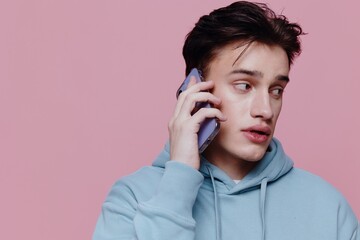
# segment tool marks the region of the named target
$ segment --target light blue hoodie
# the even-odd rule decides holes
[[[199,171],[179,162],[169,160],[169,144],[151,166],[142,168],[136,172],[117,181],[111,190],[104,204],[93,236],[93,240],[168,240],[172,239],[181,240],[321,240],[360,240],[359,223],[347,202],[341,194],[321,178],[302,170],[293,168],[293,162],[285,154],[279,141],[273,138],[268,152],[256,167],[237,184],[223,171],[202,158]]]

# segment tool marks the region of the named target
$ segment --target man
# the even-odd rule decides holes
[[[107,239],[176,239],[180,240],[201,239],[264,239],[279,240],[283,239],[320,240],[360,240],[358,221],[344,197],[327,183],[318,177],[293,167],[293,162],[285,154],[279,141],[273,137],[277,120],[281,110],[283,92],[289,81],[289,71],[293,60],[301,51],[299,36],[303,33],[300,26],[290,22],[283,16],[278,16],[265,5],[246,2],[237,2],[202,17],[187,37],[183,50],[187,75],[194,66],[201,70],[205,81],[196,84],[193,79],[185,91],[180,94],[173,116],[169,123],[170,141],[151,167],[145,167],[131,175],[121,179],[114,185],[105,202],[94,233],[94,240]],[[203,153],[198,154],[197,135],[200,124],[207,118],[217,118],[221,124],[219,133]],[[196,102],[210,102],[214,107],[193,112]]]

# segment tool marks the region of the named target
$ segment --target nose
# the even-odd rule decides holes
[[[253,118],[261,118],[265,120],[273,119],[274,113],[271,105],[270,96],[268,92],[262,91],[264,92],[256,92],[252,102],[251,109],[250,113]]]

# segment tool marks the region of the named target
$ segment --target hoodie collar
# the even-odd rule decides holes
[[[258,163],[255,168],[250,171],[238,184],[234,184],[233,180],[224,172],[220,169],[207,161],[207,160],[203,158],[203,163],[200,168],[200,170],[205,177],[207,177],[209,172],[204,165],[209,166],[215,179],[217,180],[219,187],[219,193],[224,191],[228,194],[232,194],[241,192],[249,190],[255,187],[260,187],[262,180],[266,178],[268,183],[275,181],[290,171],[293,167],[293,162],[285,153],[279,140],[273,138],[270,144],[269,149]],[[220,185],[225,185],[226,189]]]
[[[259,161],[258,165],[243,178],[240,183],[235,185],[231,178],[223,171],[221,169],[210,163],[203,157],[201,157],[201,163],[199,171],[203,174],[205,178],[210,178],[208,167],[211,168],[212,173],[216,183],[222,185],[222,187],[219,186],[219,191],[225,191],[229,194],[232,194],[252,189],[251,188],[260,186],[263,179],[266,178],[269,183],[277,180],[291,170],[293,166],[293,162],[285,153],[279,140],[273,138],[270,144],[270,151],[266,152],[263,158]],[[153,166],[164,168],[166,162],[170,160],[170,154],[169,152],[170,146],[168,141],[165,145],[164,149],[154,161]],[[224,184],[226,188],[224,189]]]

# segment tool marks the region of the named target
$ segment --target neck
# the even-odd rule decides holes
[[[212,150],[213,149],[209,148],[205,150],[204,155],[207,160],[211,163],[224,171],[230,178],[240,180],[244,178],[258,163],[258,161],[254,162],[245,160],[232,155],[227,152],[223,152],[218,149],[216,151],[212,151]]]

